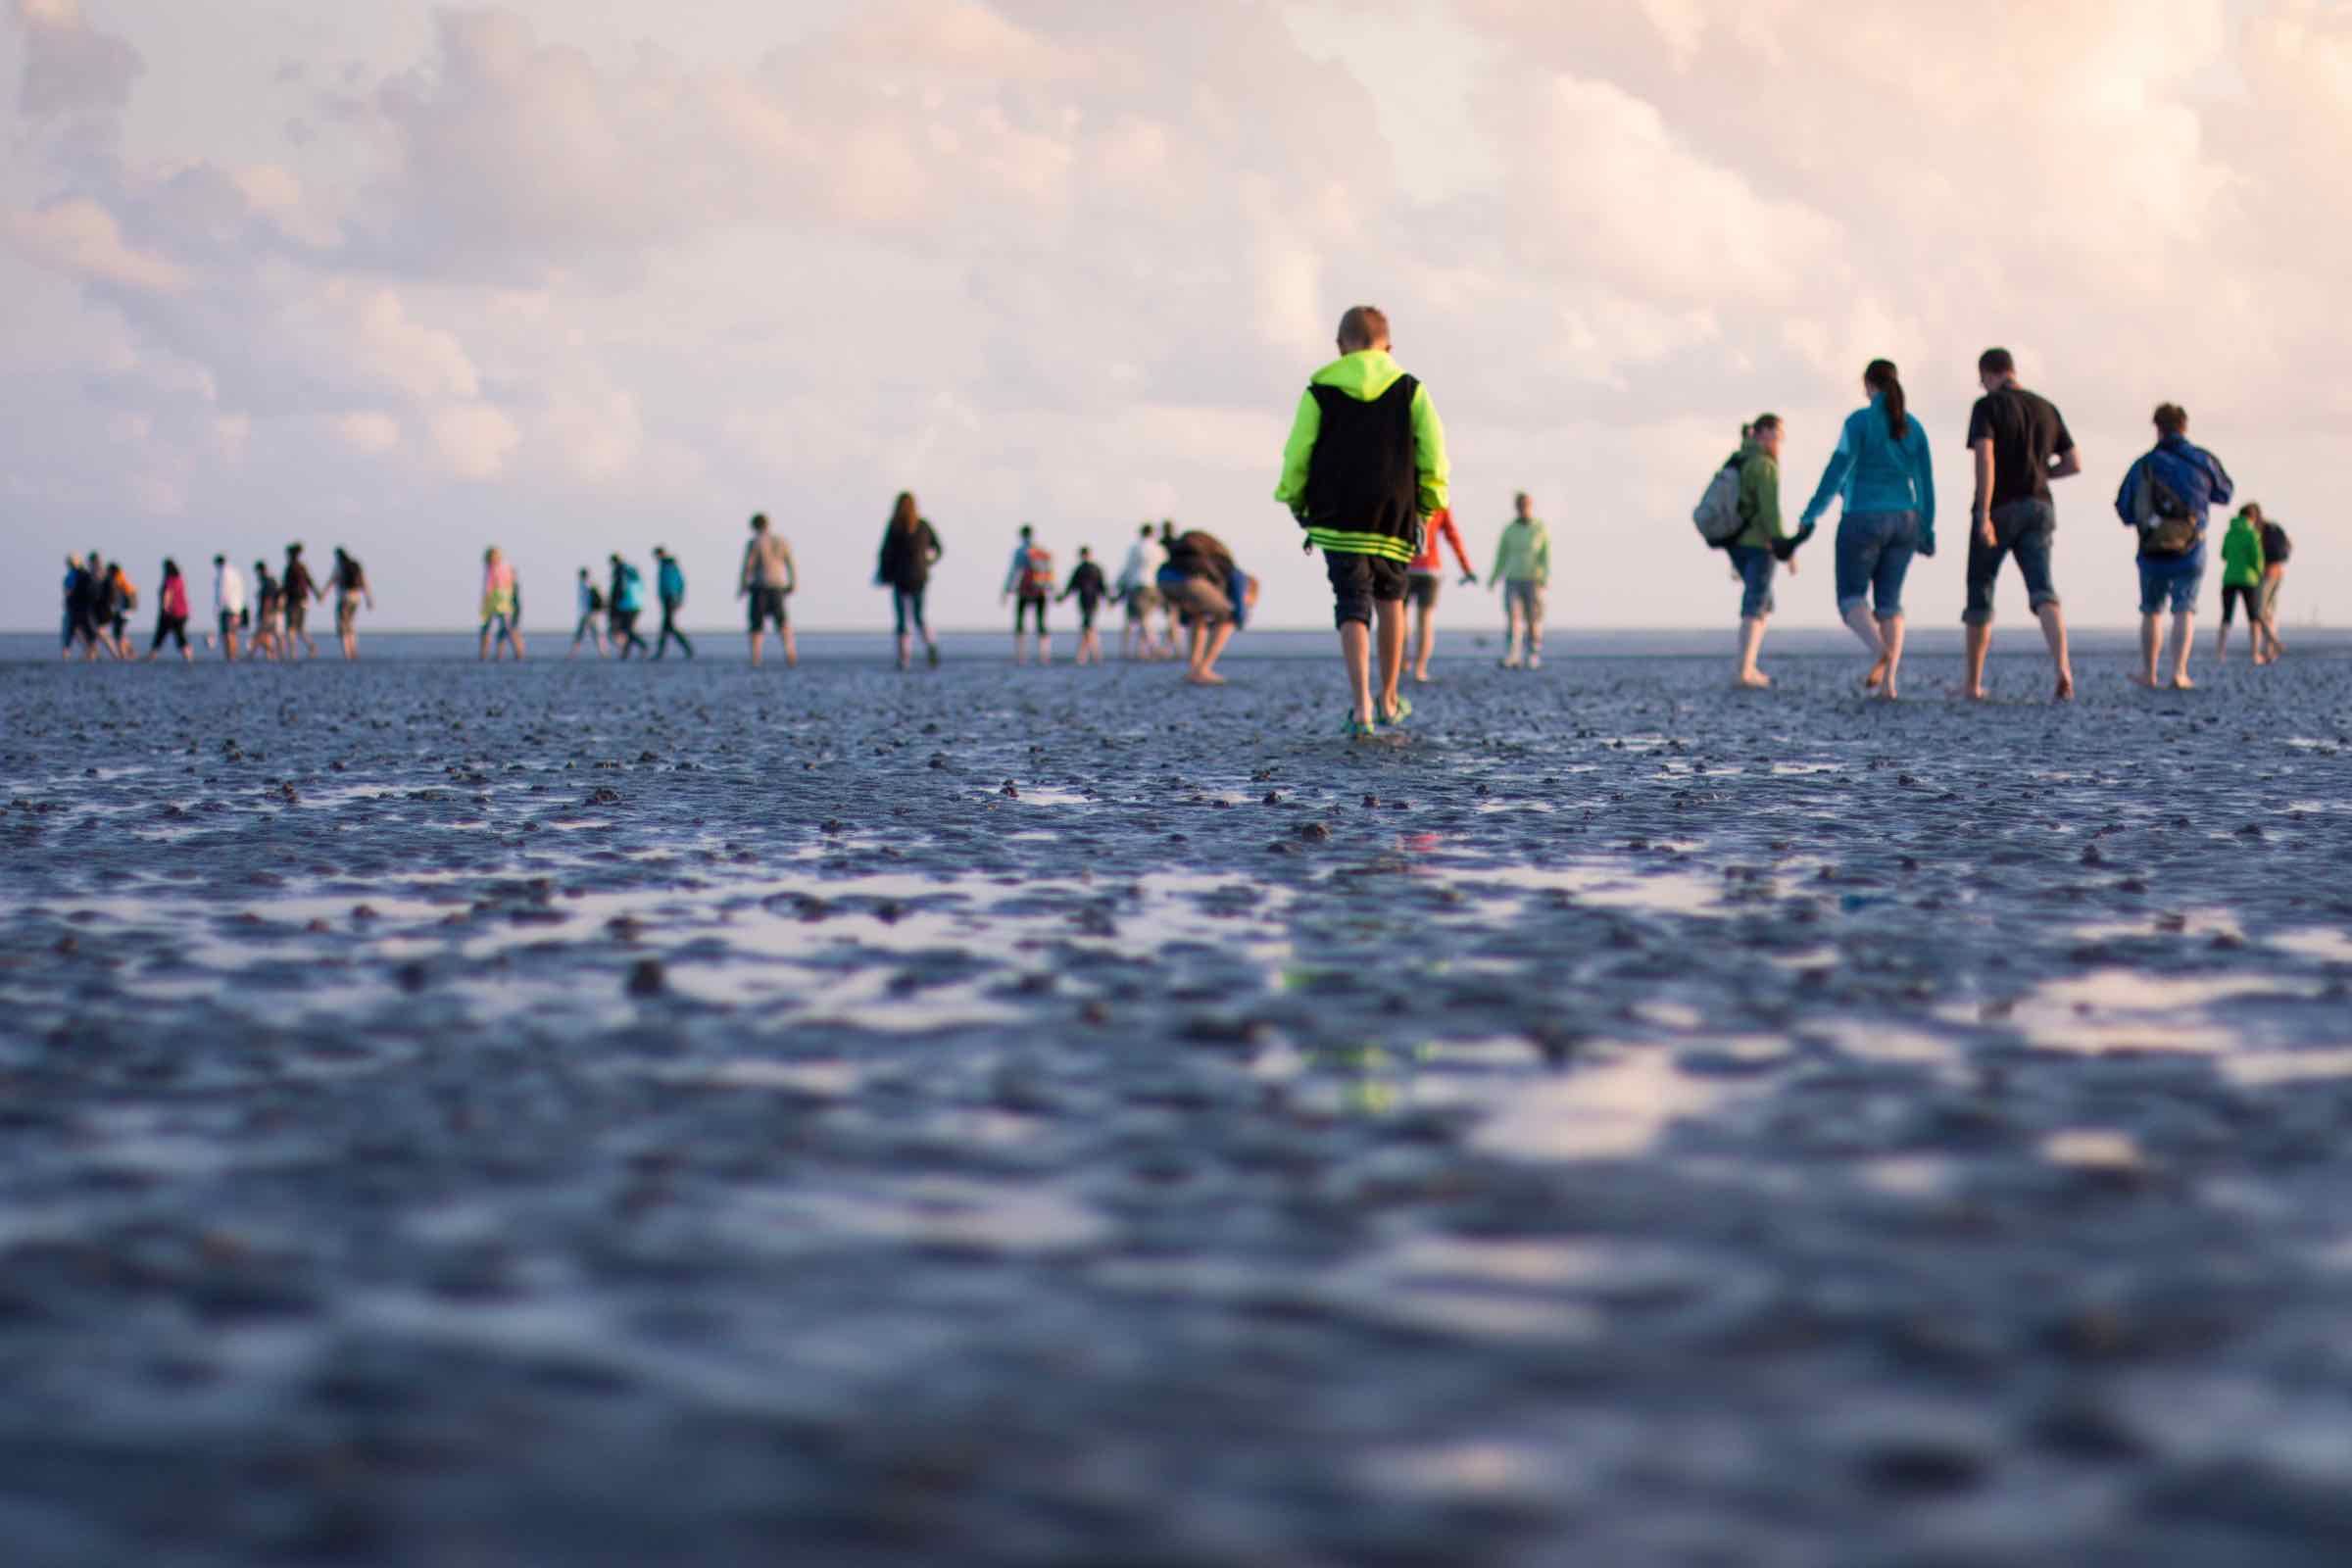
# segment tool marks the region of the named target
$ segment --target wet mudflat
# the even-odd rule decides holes
[[[1575,659],[1529,677],[1455,659],[1402,741],[1348,745],[1325,662],[1234,662],[1227,691],[1186,692],[1163,670],[874,669],[393,662],[293,669],[0,667],[0,1532],[8,1561],[1635,1564],[2325,1563],[2352,1546],[2352,656],[2325,651],[2175,697],[2128,689],[2116,657],[2086,658],[2082,704],[2046,709],[2039,662],[1995,661],[2007,701],[1976,710],[1935,696],[1949,662],[1923,661],[1900,707],[1858,702],[1851,659],[1785,661],[1778,693],[1733,694],[1718,660]]]

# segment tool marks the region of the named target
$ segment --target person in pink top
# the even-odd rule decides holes
[[[1475,585],[1477,579],[1448,508],[1442,508],[1425,522],[1418,551],[1408,566],[1407,599],[1417,612],[1411,677],[1417,684],[1429,681],[1429,665],[1434,643],[1434,612],[1442,584],[1443,571],[1441,542],[1448,543],[1461,569],[1463,584]]]
[[[517,662],[524,657],[524,646],[516,621],[518,613],[518,586],[514,567],[495,546],[486,551],[481,604],[480,660],[491,661],[510,646]]]
[[[174,560],[165,559],[162,568],[163,577],[158,597],[158,622],[147,658],[150,662],[156,660],[167,637],[175,640],[183,662],[192,662],[193,658],[186,634],[186,626],[190,612],[189,598],[185,580]]]

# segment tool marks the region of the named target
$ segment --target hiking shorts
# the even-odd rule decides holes
[[[2140,613],[2153,616],[2169,610],[2176,614],[2193,614],[2205,571],[2205,559],[2202,549],[2172,557],[2139,557],[2137,564],[2140,586]]]
[[[1046,616],[1048,601],[1044,595],[1023,594],[1017,598],[1014,610],[1013,631],[1016,637],[1023,631],[1025,618],[1033,614],[1036,633],[1042,637],[1047,633]]]
[[[1407,585],[1407,598],[1411,605],[1424,613],[1434,612],[1442,586],[1442,578],[1434,572],[1409,571]]]
[[[1768,616],[1777,609],[1772,587],[1778,564],[1777,558],[1772,550],[1764,547],[1734,545],[1729,550],[1732,564],[1743,584],[1740,614],[1742,619],[1753,619]]]
[[[2282,572],[2267,573],[2261,589],[2261,603],[2263,620],[2275,622],[2283,576]]]
[[[2051,560],[2055,528],[2055,508],[2047,501],[2024,500],[1994,508],[1990,515],[1996,542],[1988,547],[1975,528],[1971,526],[1964,624],[1988,625],[1993,619],[1993,592],[2003,560],[2014,554],[2028,592],[2030,609],[2035,612],[2061,602],[2052,582]]]
[[[1234,602],[1225,585],[1214,577],[1203,575],[1172,576],[1163,572],[1159,580],[1164,599],[1183,624],[1215,626],[1236,618]]]
[[[1326,550],[1327,574],[1335,596],[1335,624],[1342,627],[1350,622],[1371,625],[1377,604],[1401,604],[1406,597],[1408,571],[1405,564],[1383,557]]]
[[[1141,623],[1161,605],[1161,597],[1155,586],[1138,585],[1130,590],[1126,596],[1126,618],[1129,624]]]
[[[771,624],[779,632],[790,625],[785,591],[780,587],[756,585],[748,591],[748,630],[756,636]]]
[[[1544,584],[1532,579],[1506,579],[1501,590],[1507,622],[1514,617],[1520,620],[1534,633],[1540,636],[1545,611]]]

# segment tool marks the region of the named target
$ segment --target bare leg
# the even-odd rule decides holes
[[[1765,688],[1771,684],[1770,677],[1760,670],[1757,662],[1767,623],[1767,616],[1744,616],[1740,623],[1739,664],[1736,680],[1741,686],[1753,689]]]
[[[1889,657],[1882,629],[1883,622],[1874,619],[1866,603],[1858,601],[1844,612],[1844,621],[1873,657],[1874,662],[1865,681],[1866,688],[1876,689],[1886,679]]]
[[[2174,616],[2174,637],[2175,655],[2172,673],[2172,685],[2179,690],[2193,689],[2194,684],[2188,673],[2193,634],[2193,612],[2180,612]]]
[[[1965,677],[1964,696],[1973,701],[1984,701],[1990,696],[1984,685],[1984,676],[1991,635],[1991,624],[1987,621],[1983,623],[1968,623],[1965,628]]]
[[[1516,605],[1509,600],[1506,586],[1506,650],[1502,664],[1503,668],[1519,668],[1522,663],[1522,647],[1524,618]]]
[[[1402,672],[1405,627],[1404,604],[1401,600],[1375,602],[1379,651],[1379,669],[1378,713],[1393,713],[1398,706],[1398,683]]]
[[[780,634],[788,668],[797,668],[797,643],[794,630],[789,621],[782,627]]]
[[[899,632],[897,636],[897,667],[902,670],[907,670],[910,666],[911,638],[906,632]]]
[[[763,633],[756,629],[749,634],[750,662],[755,668],[760,665],[762,657]]]
[[[2038,608],[2037,613],[2056,671],[2056,683],[2053,700],[2062,702],[2074,700],[2075,682],[2070,661],[2067,632],[2061,605],[2049,603]]]
[[[1905,635],[1905,619],[1899,614],[1879,618],[1878,627],[1884,647],[1884,677],[1881,690],[1884,698],[1890,701],[1896,699],[1900,664]]]
[[[1350,620],[1339,627],[1343,656],[1348,681],[1354,720],[1369,727],[1374,717],[1370,671],[1371,629],[1365,622]]]
[[[1224,685],[1224,678],[1214,672],[1215,662],[1236,630],[1235,622],[1228,620],[1206,628],[1196,627],[1193,668],[1189,678],[1199,685]]]
[[[2164,646],[2165,635],[2160,614],[2142,612],[2140,619],[2138,643],[2142,668],[2133,677],[2136,684],[2152,688],[2157,685],[2157,669]]]
[[[2226,664],[2226,658],[2230,627],[2230,621],[2225,618],[2217,628],[2214,658],[2217,666]],[[2255,652],[2259,654],[2259,637],[2254,628],[2256,623],[2250,623],[2249,630],[2251,639],[2255,645]]]
[[[1412,677],[1416,683],[1429,680],[1429,665],[1434,644],[1434,613],[1431,609],[1424,607],[1417,610],[1415,627]]]
[[[489,629],[486,625],[480,633],[477,656],[480,662],[488,662],[491,657],[491,634]]]

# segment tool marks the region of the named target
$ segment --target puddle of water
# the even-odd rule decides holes
[[[2268,946],[2298,956],[2328,962],[2352,963],[2352,934],[2339,929],[2317,927],[2281,932],[2268,939]]]
[[[2043,1140],[2040,1149],[2041,1157],[2054,1164],[2084,1169],[2122,1170],[2138,1168],[2145,1162],[2136,1142],[2129,1134],[2103,1129],[2075,1129],[2056,1133]]]
[[[2315,1080],[2352,1077],[2352,1047],[2302,1051],[2266,1051],[2231,1053],[2221,1061],[2220,1070],[2226,1079],[2242,1087],[2256,1088]]]
[[[2039,985],[2017,1004],[2010,1019],[2032,1046],[2046,1050],[2090,1054],[2136,1050],[2213,1054],[2227,1051],[2243,1038],[2243,1027],[2230,1021],[2220,1004],[2243,999],[2309,996],[2315,988],[2294,986],[2262,976],[2162,975],[2125,968],[2109,968]]]
[[[1630,1049],[1615,1058],[1520,1086],[1470,1140],[1473,1148],[1504,1156],[1548,1161],[1625,1158],[1648,1152],[1673,1122],[1712,1110],[1740,1092],[1735,1085],[1684,1075],[1664,1051]]]

